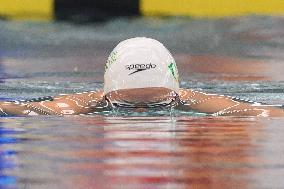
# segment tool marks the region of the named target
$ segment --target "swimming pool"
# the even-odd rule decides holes
[[[174,111],[144,114],[113,112],[106,115],[94,115],[62,117],[8,117],[0,119],[1,169],[0,182],[1,188],[162,188],[186,188],[190,186],[198,188],[270,188],[281,188],[283,184],[283,131],[282,126],[284,122],[283,118],[218,118],[206,117],[202,114],[179,112]],[[63,23],[46,23],[0,22],[0,57],[1,99],[15,100],[67,93],[95,90],[102,87],[104,63],[109,53],[118,41],[135,36],[146,36],[156,38],[164,43],[173,53],[181,73],[182,87],[203,90],[209,92],[234,96],[270,104],[284,104],[284,94],[283,33],[284,21],[282,17],[243,17],[213,20],[190,20],[182,18],[164,19],[119,19],[110,22],[90,25],[75,25]]]

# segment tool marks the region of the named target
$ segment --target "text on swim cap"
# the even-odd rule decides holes
[[[136,64],[126,65],[126,69],[130,70],[134,70],[134,72],[132,72],[128,75],[131,75],[138,72],[143,71],[150,69],[152,69],[156,68],[156,65],[151,63],[147,64]]]

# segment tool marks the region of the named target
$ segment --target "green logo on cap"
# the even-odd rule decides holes
[[[117,51],[113,51],[113,53],[112,51],[108,58],[107,62],[105,66],[105,72],[116,60],[117,62]]]
[[[171,73],[177,82],[179,82],[179,76],[177,67],[175,63],[173,62],[169,64],[168,67]]]

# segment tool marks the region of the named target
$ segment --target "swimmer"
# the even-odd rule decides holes
[[[208,94],[203,92],[190,89],[181,89],[179,86],[179,76],[177,66],[173,57],[164,45],[153,39],[139,37],[126,40],[118,44],[111,53],[108,59],[105,67],[104,84],[104,89],[100,91],[94,91],[71,94],[67,94],[24,101],[4,102],[0,102],[0,115],[14,115],[18,116],[33,115],[55,115],[59,116],[68,115],[91,114],[97,112],[114,109],[129,109],[135,111],[142,112],[148,109],[175,108],[184,111],[193,111],[205,113],[212,116],[242,116],[275,117],[284,116],[284,111],[280,108],[242,100],[237,98],[214,94]]]

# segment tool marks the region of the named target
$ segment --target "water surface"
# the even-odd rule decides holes
[[[93,116],[56,118],[39,117],[27,118],[7,118],[1,119],[1,169],[0,185],[13,188],[186,188],[190,187],[199,188],[238,188],[281,188],[283,181],[284,166],[283,157],[283,119],[235,118],[209,118],[181,117],[169,119],[168,117],[119,117]]]
[[[6,188],[131,188],[207,188],[264,188],[283,188],[284,167],[283,118],[224,117],[224,118],[208,117],[203,114],[175,112],[149,112],[145,114],[122,112],[113,112],[101,115],[54,117],[8,117],[0,119],[0,188]],[[284,104],[283,52],[284,42],[284,21],[282,17],[242,17],[213,20],[176,18],[170,19],[119,19],[104,23],[88,25],[76,25],[64,23],[36,23],[0,21],[0,99],[14,100],[102,89],[103,83],[104,65],[108,55],[117,42],[133,36],[144,36],[156,38],[164,43],[172,52],[177,62],[180,71],[182,87],[239,97],[269,104]]]

